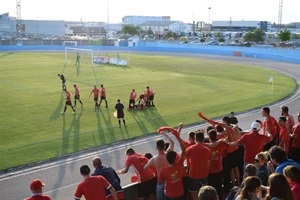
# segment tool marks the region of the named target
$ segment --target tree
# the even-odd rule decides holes
[[[138,32],[138,27],[136,27],[132,25],[126,25],[122,28],[122,32],[123,34],[136,35]]]
[[[264,40],[265,32],[260,29],[256,29],[252,32],[250,31],[246,33],[243,37],[244,42],[254,42],[258,43],[259,42],[263,42]]]
[[[284,42],[292,40],[291,39],[291,32],[290,31],[285,29],[284,31],[281,30],[278,34],[278,36],[279,40]]]
[[[222,37],[221,36],[218,40],[220,43],[225,42],[225,39]]]

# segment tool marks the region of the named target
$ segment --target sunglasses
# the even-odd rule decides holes
[[[254,159],[254,162],[261,162],[257,159]]]

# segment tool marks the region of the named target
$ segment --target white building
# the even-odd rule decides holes
[[[124,16],[122,19],[122,23],[125,24],[130,24],[136,26],[145,22],[150,21],[170,21],[170,16]]]
[[[258,28],[266,32],[270,32],[271,30],[271,22],[267,21],[234,21],[228,20],[230,21],[212,21],[211,30],[220,31],[235,31],[239,32],[248,31],[252,31],[257,28]]]

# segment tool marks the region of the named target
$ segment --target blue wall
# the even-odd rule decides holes
[[[120,51],[124,50],[126,51],[130,49],[132,51],[146,51],[169,52],[175,52],[194,53],[211,54],[220,55],[250,57],[256,59],[262,59],[273,60],[292,63],[300,64],[300,49],[292,49],[270,48],[244,47],[224,46],[217,46],[194,44],[173,44],[169,43],[147,42],[140,42],[137,47],[131,47],[97,46],[76,46],[76,48],[83,48],[97,50],[111,50]],[[37,45],[32,46],[0,46],[0,51],[31,51],[64,50],[65,46]]]

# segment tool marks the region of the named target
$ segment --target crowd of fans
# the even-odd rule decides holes
[[[157,155],[152,155],[146,152],[138,154],[132,147],[125,150],[126,157],[124,168],[116,171],[110,167],[102,165],[101,159],[97,157],[92,160],[95,171],[92,175],[88,165],[84,165],[79,169],[84,181],[78,184],[74,196],[75,200],[84,196],[86,200],[107,199],[121,200],[125,198],[120,182],[119,174],[127,173],[132,166],[136,173],[134,181],[138,181],[137,188],[137,195],[139,200],[200,200],[220,200],[224,199],[231,200],[300,200],[300,112],[298,113],[296,122],[286,106],[282,106],[280,116],[276,119],[270,115],[269,107],[263,107],[261,111],[263,120],[257,120],[252,123],[249,131],[243,131],[238,126],[238,120],[233,114],[223,117],[221,122],[215,121],[205,117],[201,112],[197,114],[210,124],[205,130],[196,130],[188,133],[188,141],[183,140],[180,134],[183,125],[179,124],[178,130],[171,127],[161,127],[156,131],[166,138],[168,142],[161,139],[156,142]],[[31,184],[32,196],[26,200],[50,199],[51,198],[42,194],[43,183],[39,180],[33,180]],[[174,142],[168,134],[173,134],[180,145],[181,152],[174,152]]]

